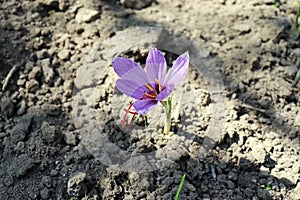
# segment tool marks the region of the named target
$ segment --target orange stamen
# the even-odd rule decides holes
[[[148,83],[145,84],[145,85],[147,88],[148,89],[151,91],[154,91],[154,88]]]
[[[151,94],[145,93],[146,96],[151,98],[155,99],[157,95],[155,94]]]

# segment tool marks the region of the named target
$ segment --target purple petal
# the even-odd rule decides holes
[[[115,72],[121,77],[130,70],[134,68],[142,68],[139,64],[127,58],[117,57],[113,59],[112,64]]]
[[[116,83],[117,88],[124,94],[126,94],[126,95],[136,99],[140,99],[146,93],[144,92],[149,90],[145,87],[146,86],[140,84],[133,80],[122,79],[118,79]]]
[[[157,79],[162,83],[163,83],[166,74],[167,64],[164,55],[156,48],[152,48],[149,52],[146,61],[146,66],[145,70],[147,75],[148,76],[150,81],[154,83],[156,78]]]
[[[168,76],[165,82],[164,83],[165,86],[174,84],[175,85],[176,85],[183,80],[186,75],[188,71],[189,61],[189,55],[187,51],[186,53],[185,53],[178,57],[170,70],[168,74]]]
[[[137,113],[141,114],[145,114],[149,112],[153,107],[157,105],[157,101],[155,100],[138,100],[134,102],[134,105],[133,105]]]
[[[147,83],[149,83],[149,80],[144,70],[142,69],[144,68],[136,67],[134,68],[133,68],[128,71],[124,74],[122,75],[121,79],[132,80],[134,80],[139,86],[144,85]]]
[[[173,85],[169,85],[162,90],[156,98],[157,101],[161,101],[165,99],[174,89],[175,85],[171,84]]]

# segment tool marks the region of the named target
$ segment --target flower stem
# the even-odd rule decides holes
[[[183,94],[184,93],[180,92],[177,104],[174,112],[174,116],[173,116],[176,123],[180,122],[179,121],[180,109],[181,109],[182,101]]]
[[[165,113],[165,119],[164,130],[164,134],[168,134],[170,132],[171,124],[171,116],[172,102],[172,98],[171,96],[169,97],[168,98],[166,102]]]

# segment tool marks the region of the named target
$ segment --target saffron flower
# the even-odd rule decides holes
[[[167,71],[167,64],[165,58],[162,53],[156,48],[152,48],[149,52],[146,61],[146,65],[145,70],[137,63],[127,58],[118,57],[114,58],[112,63],[114,70],[120,78],[117,80],[116,85],[119,90],[124,94],[133,98],[137,100],[133,104],[136,113],[141,114],[145,114],[147,113],[160,102],[165,106],[167,105],[164,101],[171,93],[174,89],[176,85],[182,81],[186,75],[188,71],[189,61],[189,56],[188,52],[183,54],[178,57],[171,68]],[[132,107],[131,104],[127,111],[130,113],[136,114],[128,110]]]

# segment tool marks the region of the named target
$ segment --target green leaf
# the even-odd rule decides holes
[[[187,174],[183,174],[183,176],[182,176],[180,184],[175,197],[175,200],[178,200],[179,198],[180,193],[183,186],[186,175]]]

